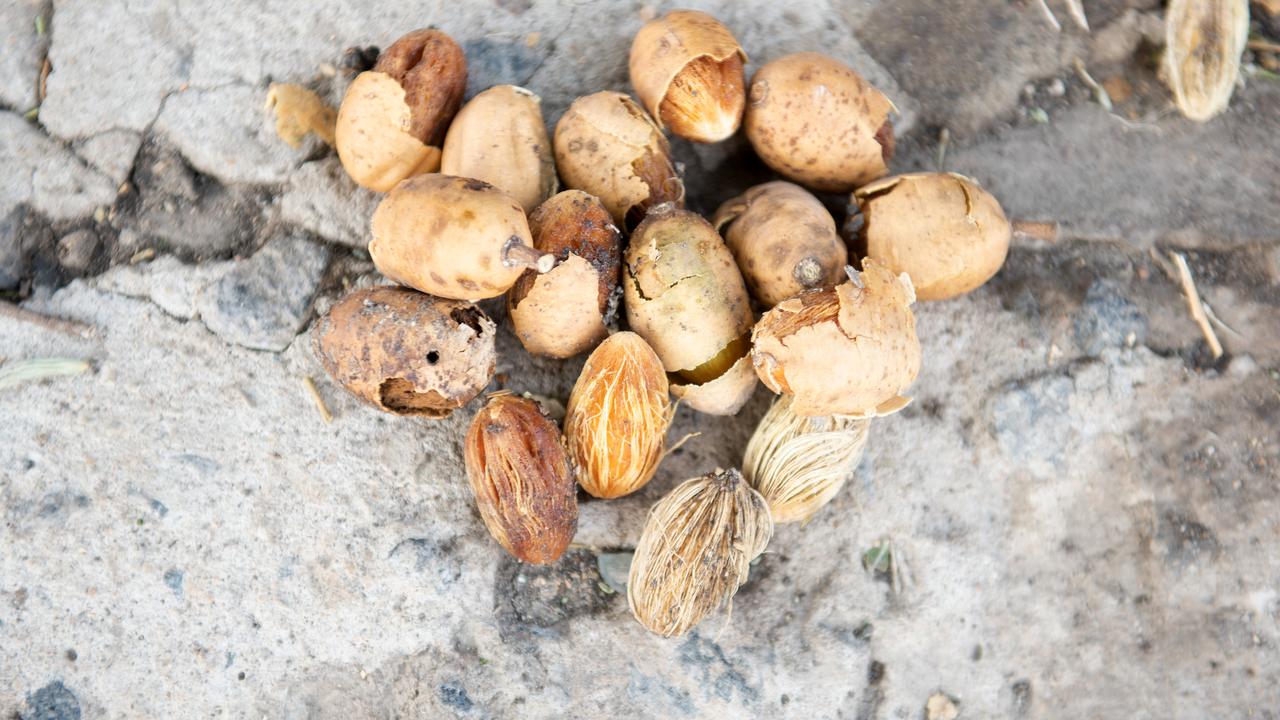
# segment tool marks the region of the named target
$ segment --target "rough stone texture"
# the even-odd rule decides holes
[[[10,0],[0,5],[0,105],[22,114],[37,104],[37,84],[44,50],[47,46],[48,37],[37,36],[36,18],[46,4],[40,0]]]
[[[346,174],[335,156],[320,161],[305,163],[290,175],[287,187],[280,199],[281,219],[335,243],[357,248],[366,248],[370,239],[369,222],[381,196],[371,191],[358,187]]]
[[[76,143],[74,147],[79,156],[118,185],[126,181],[129,177],[142,142],[142,133],[128,130],[109,130]]]
[[[117,190],[108,178],[89,168],[76,156],[51,140],[36,126],[16,114],[0,111],[0,167],[4,167],[5,179],[0,185],[0,215],[6,215],[19,204],[29,203],[50,217],[56,219],[70,219],[89,215],[98,207],[111,204]]]

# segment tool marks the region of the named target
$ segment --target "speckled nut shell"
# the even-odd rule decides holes
[[[683,205],[684,187],[672,162],[668,144],[661,131],[644,110],[626,95],[605,91],[578,98],[557,123],[554,140],[556,162],[562,179],[568,187],[582,190],[600,198],[619,226],[631,228],[640,222],[649,208],[667,202]]]
[[[313,349],[328,373],[352,394],[380,409],[393,414],[441,418],[467,403],[486,387],[495,371],[495,324],[475,305],[432,297],[405,288],[384,286],[350,292],[317,321],[313,334]]]
[[[909,277],[896,274],[868,258],[861,273],[851,273],[851,280],[834,288],[809,291],[776,305],[757,322],[752,335],[752,358],[757,373],[764,384],[776,393],[793,395],[792,412],[800,416],[838,415],[867,418],[896,412],[910,402],[900,394],[915,380],[922,362],[911,305],[915,298]]]
[[[747,137],[763,161],[782,175],[813,189],[825,192],[848,192],[886,174],[894,148],[893,131],[888,117],[893,108],[891,101],[845,64],[822,54],[808,52],[788,55],[769,62],[757,71],[750,84],[744,127]]]
[[[510,85],[500,85],[481,92],[464,105],[450,125],[445,139],[440,169],[443,174],[478,179],[492,184],[515,198],[526,212],[530,212],[554,193],[558,183],[550,140],[542,115],[540,98],[526,89]]]
[[[861,231],[867,245],[867,255],[896,273],[907,273],[911,278],[918,299],[939,300],[955,297],[979,287],[996,274],[1006,259],[1011,238],[1011,227],[997,200],[971,179],[954,173],[922,173],[890,177],[855,191],[853,198],[863,215]]]
[[[745,105],[743,65],[748,58],[728,28],[706,13],[689,10],[677,10],[648,22],[637,33],[631,46],[629,68],[631,81],[641,102],[658,123],[678,136],[697,142],[718,142],[731,136],[740,125]]]
[[[737,262],[749,289],[758,302],[768,308],[808,289],[833,286],[845,278],[844,267],[847,261],[847,248],[837,232],[834,220],[819,200],[801,187],[785,181],[775,181],[750,188],[744,194],[721,205],[712,223],[722,234]]]

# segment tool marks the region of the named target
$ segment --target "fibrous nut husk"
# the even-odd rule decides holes
[[[491,398],[475,417],[465,439],[464,456],[467,473],[481,517],[492,535],[504,549],[521,561],[539,564],[555,562],[564,552],[575,534],[578,515],[575,480],[559,429],[534,400],[500,393]]]
[[[863,454],[871,420],[834,416],[802,417],[791,411],[792,397],[783,395],[777,398],[758,425],[745,450],[743,462],[743,474],[749,484],[759,492],[768,504],[774,523],[805,522],[836,496],[856,467]]]
[[[494,323],[478,308],[468,303],[440,299],[401,287],[383,286],[353,291],[331,307],[317,323],[313,335],[314,350],[328,373],[351,393],[370,404],[389,413],[441,418],[467,403],[485,388],[493,376],[496,360]]]
[[[515,333],[526,349],[533,354],[559,358],[567,358],[588,351],[607,336],[606,326],[611,320],[619,298],[618,281],[621,262],[622,236],[607,210],[599,200],[582,191],[568,190],[554,196],[538,207],[528,218],[534,246],[538,251],[554,255],[558,264],[546,274],[526,271],[508,293],[508,309]]]
[[[436,174],[413,177],[397,185],[378,205],[371,222],[372,237],[368,250],[377,269],[390,279],[430,294],[451,299],[474,300],[494,297],[506,291],[528,267],[549,270],[555,258],[535,251],[524,212],[513,198],[484,181]]]
[[[862,215],[861,234],[866,243],[868,255],[896,273],[907,273],[911,278],[917,299],[943,300],[967,293],[982,285],[998,272],[1006,259],[1012,235],[1011,226],[996,199],[971,179],[954,173],[920,173],[890,177],[859,189],[852,195]]]
[[[490,183],[515,198],[528,214],[554,193],[558,182],[550,140],[542,115],[540,98],[526,89],[510,85],[500,85],[481,92],[464,105],[450,124],[444,143],[440,169],[443,174],[477,179]]]
[[[643,105],[659,124],[679,136],[697,142],[718,142],[731,136],[740,125],[746,101],[743,65],[747,61],[746,54],[728,29],[713,17],[699,11],[677,10],[648,22],[637,33],[631,46],[629,65],[630,79]]]
[[[338,113],[335,134],[336,148],[345,170],[358,185],[380,192],[387,192],[403,179],[419,174],[434,172],[439,168],[442,144],[446,129],[461,103],[466,84],[467,68],[463,51],[449,36],[437,30],[426,29],[412,32],[399,39],[383,53],[372,70],[359,74],[349,87]]]
[[[615,498],[635,492],[652,478],[664,454],[665,437],[674,412],[668,396],[668,382],[659,359],[642,337],[630,332],[617,332],[601,343],[588,358],[569,398],[564,425],[568,449],[577,469],[579,484],[591,495],[601,498]]]
[[[628,602],[634,616],[647,630],[666,637],[683,635],[710,613],[725,605],[748,578],[750,562],[765,549],[774,532],[767,504],[757,491],[748,486],[737,470],[719,470],[681,483],[651,509],[633,558],[628,581]]]
[[[1166,14],[1166,45],[1164,65],[1165,78],[1174,95],[1177,106],[1186,117],[1201,123],[1226,110],[1236,84],[1242,55],[1248,42],[1249,26],[1249,0],[1170,0]]]
[[[753,318],[746,289],[732,255],[712,226],[697,214],[666,204],[652,210],[631,237],[626,258],[624,296],[629,326],[651,345],[672,377],[672,393],[696,410],[712,414],[732,415],[748,400],[756,384],[747,356]]]
[[[721,205],[712,223],[723,235],[753,296],[765,307],[771,307],[808,289],[833,286],[843,279],[848,252],[831,215],[817,198],[799,186],[782,180],[751,187],[744,194]]]
[[[756,323],[752,337],[752,359],[759,378],[775,393],[793,395],[792,412],[801,416],[842,415],[865,418],[897,412],[910,401],[900,395],[914,380],[920,368],[921,353],[910,306],[915,300],[909,276],[896,275],[872,259],[865,259],[862,273],[851,273],[851,280],[833,288],[807,291],[774,307]]]
[[[746,134],[760,158],[777,172],[808,187],[825,192],[848,192],[886,174],[894,148],[894,137],[889,115],[894,108],[891,101],[845,64],[822,54],[807,52],[784,56],[761,67],[751,81],[744,124]]]
[[[562,179],[568,187],[582,190],[599,198],[620,226],[632,229],[651,207],[668,202],[683,205],[684,187],[671,159],[669,146],[661,131],[644,110],[625,94],[604,91],[576,99],[557,124],[554,137],[555,158]]]

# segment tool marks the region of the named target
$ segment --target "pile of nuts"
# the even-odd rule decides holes
[[[746,55],[727,27],[701,11],[675,11],[647,23],[633,39],[629,69],[639,102],[619,92],[598,92],[573,101],[549,138],[537,95],[512,85],[489,88],[463,105],[467,59],[453,39],[433,28],[407,34],[353,81],[336,118],[336,147],[344,168],[358,184],[385,194],[373,217],[369,252],[378,271],[399,285],[356,290],[334,305],[313,332],[315,348],[327,371],[352,394],[389,413],[438,419],[469,403],[489,385],[495,369],[495,325],[474,302],[504,295],[515,335],[530,353],[558,359],[590,353],[571,393],[561,429],[536,401],[507,392],[493,393],[476,415],[464,442],[465,466],[481,517],[498,544],[524,563],[553,563],[570,545],[578,524],[577,487],[598,498],[618,498],[643,488],[663,461],[675,400],[711,415],[735,415],[761,382],[779,396],[749,443],[741,471],[718,469],[680,484],[652,508],[636,548],[628,585],[629,607],[645,628],[664,636],[681,635],[730,600],[780,523],[808,520],[835,496],[860,459],[872,419],[899,411],[922,364],[912,303],[951,298],[977,288],[1000,270],[1012,233],[997,201],[969,178],[940,172],[886,177],[894,146],[892,102],[844,63],[817,53],[798,53],[770,61],[745,82]],[[683,208],[686,192],[664,131],[701,144],[723,141],[741,128],[762,160],[785,179],[755,186],[719,208],[711,222]],[[811,192],[852,193],[867,250],[856,271],[832,216]]]

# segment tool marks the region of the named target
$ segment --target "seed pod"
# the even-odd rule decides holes
[[[672,393],[695,409],[709,414],[732,415],[748,400],[756,384],[747,356],[753,318],[743,280],[726,245],[708,222],[694,213],[666,205],[653,209],[631,237],[626,259],[625,304],[630,327],[650,344],[673,379]]]
[[[328,373],[355,396],[391,414],[443,418],[475,397],[491,381],[495,366],[495,325],[479,308],[467,303],[441,299],[400,287],[384,286],[353,291],[337,303],[317,322],[313,337],[314,350]]]
[[[1246,47],[1249,31],[1249,0],[1171,0],[1166,13],[1166,43],[1164,74],[1179,109],[1186,117],[1203,123],[1226,109],[1237,82],[1241,57]]]
[[[868,256],[878,261],[891,271],[910,275],[917,299],[942,300],[966,293],[982,285],[999,271],[1006,258],[1012,234],[1011,227],[997,200],[971,179],[954,173],[921,173],[890,177],[859,189],[852,195],[862,215],[861,234],[866,243]]]
[[[777,305],[758,321],[752,333],[752,356],[757,376],[775,393],[793,395],[792,412],[800,416],[841,415],[863,418],[894,413],[910,401],[899,394],[914,381],[920,367],[921,355],[910,305],[915,300],[909,276],[897,276],[872,259],[865,259],[862,273],[850,272],[850,281],[831,289],[811,290]]]
[[[771,307],[808,289],[833,286],[843,279],[847,255],[845,244],[837,233],[834,220],[819,200],[799,186],[783,181],[775,181],[752,187],[742,195],[721,205],[712,223],[723,235],[753,296],[765,307]]]
[[[599,345],[588,358],[569,398],[564,425],[568,449],[578,471],[578,483],[591,495],[601,498],[615,498],[635,492],[650,480],[663,456],[665,436],[674,412],[668,397],[668,380],[657,357],[641,337],[632,332],[617,332]]]
[[[521,207],[511,197],[484,181],[434,174],[413,177],[396,186],[379,204],[370,223],[373,237],[368,250],[377,270],[392,280],[436,296],[464,300],[477,300],[501,295],[528,267],[544,272],[552,266],[555,257],[534,251],[527,222]]]
[[[749,484],[759,492],[767,503],[774,523],[806,522],[838,493],[862,457],[871,420],[836,416],[802,417],[791,411],[792,397],[783,395],[777,398],[758,425],[744,452],[743,474]]]
[[[559,265],[543,275],[527,270],[508,292],[508,311],[517,337],[530,353],[558,358],[568,358],[591,349],[607,336],[606,326],[616,309],[622,238],[611,217],[599,200],[581,191],[569,190],[557,194],[537,208],[528,218],[535,248],[540,252],[554,254]]]
[[[439,168],[442,142],[449,124],[462,101],[467,75],[466,59],[460,47],[447,35],[437,30],[425,29],[411,32],[398,40],[384,52],[372,70],[359,74],[348,89],[338,113],[335,133],[337,151],[344,168],[358,185],[380,192],[390,191],[399,181],[417,174],[434,172]]]
[[[578,514],[574,476],[559,429],[542,411],[536,401],[508,394],[497,394],[475,416],[465,440],[464,456],[467,473],[482,519],[493,537],[512,555],[524,562],[546,565],[559,559],[571,541],[576,530]]]
[[[667,141],[654,121],[629,96],[608,91],[577,98],[556,125],[554,142],[556,162],[562,179],[568,187],[584,190],[600,199],[618,224],[630,229],[642,220],[649,208],[668,201],[683,206],[684,188],[672,162]]]
[[[719,470],[684,482],[659,501],[650,511],[632,560],[628,584],[628,600],[632,613],[645,628],[664,637],[682,636],[708,614],[726,604],[748,578],[750,562],[764,550],[773,535],[773,524],[763,497],[744,482],[738,470]]]
[[[711,143],[726,139],[736,131],[741,122],[745,104],[743,64],[747,61],[746,54],[728,29],[709,14],[690,10],[677,10],[647,23],[639,30],[631,46],[629,65],[630,79],[643,105],[662,127],[666,126],[676,135],[697,142]]]
[[[827,192],[847,192],[886,174],[894,148],[894,136],[889,116],[893,103],[844,63],[817,53],[796,53],[771,61],[757,71],[751,82],[744,124],[746,134],[760,158],[770,167],[790,179],[817,190]]]
[[[443,174],[477,179],[492,184],[513,197],[528,214],[556,191],[557,179],[550,141],[543,119],[539,97],[526,89],[510,85],[500,85],[481,92],[463,106],[449,127],[444,143],[440,169]]]

